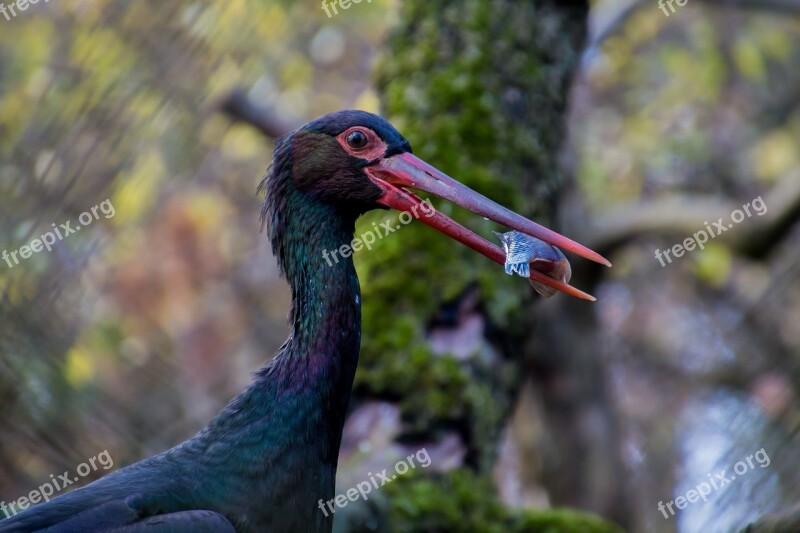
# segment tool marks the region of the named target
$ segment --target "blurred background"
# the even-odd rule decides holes
[[[46,250],[0,261],[0,500],[11,501],[107,449],[117,469],[172,446],[195,433],[268,362],[287,335],[290,298],[258,221],[262,199],[254,193],[270,161],[274,138],[323,113],[351,107],[383,114],[411,141],[415,154],[486,195],[599,251],[614,263],[612,270],[573,261],[573,284],[599,297],[594,305],[563,296],[541,301],[524,281],[419,224],[410,225],[356,254],[364,301],[363,348],[340,459],[337,491],[425,446],[433,462],[336,514],[336,531],[539,531],[558,516],[556,531],[613,530],[612,522],[626,531],[740,531],[800,531],[800,403],[800,2],[789,0],[649,1],[367,0],[328,16],[318,0],[52,0],[0,17],[0,251],[12,252],[96,206],[111,205]],[[759,197],[765,206],[707,243],[663,264],[656,256]],[[741,475],[672,515],[659,508],[734,466],[761,451]],[[433,200],[436,207],[489,238],[495,225]],[[396,215],[380,211],[364,217],[356,234]],[[606,525],[582,513],[548,514],[550,509],[570,509],[603,517]],[[90,472],[81,485],[107,472]]]

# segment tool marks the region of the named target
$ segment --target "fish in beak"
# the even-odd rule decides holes
[[[500,240],[506,255],[505,272],[510,275],[516,274],[529,280],[535,291],[544,298],[551,298],[557,291],[530,278],[530,269],[533,268],[567,284],[571,278],[571,266],[562,252],[557,248],[541,240],[513,230],[505,233],[493,232]]]
[[[479,194],[408,152],[380,159],[365,168],[370,179],[384,191],[377,203],[414,215],[422,200],[407,189],[417,189],[452,202],[477,214],[521,233],[603,265],[611,267],[611,263],[599,254],[576,242],[519,215]],[[444,215],[437,210],[423,218],[415,217],[423,222],[502,265],[506,265],[506,253],[500,248]],[[556,255],[548,255],[548,259],[541,262],[531,261],[533,268],[527,269],[530,279],[537,284],[566,293],[579,298],[594,301],[594,297],[567,284],[563,278],[552,277],[551,263],[558,263]]]

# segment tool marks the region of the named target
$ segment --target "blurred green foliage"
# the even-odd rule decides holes
[[[592,533],[621,533],[623,530],[593,515],[565,509],[509,512],[508,508],[497,499],[492,481],[465,470],[458,470],[435,478],[403,477],[384,489],[389,503],[386,515],[386,530],[395,533],[421,531],[448,531],[465,530],[486,533],[562,533],[569,532]]]

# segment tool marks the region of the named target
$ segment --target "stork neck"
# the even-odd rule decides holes
[[[273,225],[282,231],[272,234],[273,249],[290,284],[293,298],[291,317],[292,333],[276,357],[259,372],[255,381],[196,437],[182,448],[193,457],[203,456],[201,464],[224,466],[225,475],[246,480],[230,486],[251,486],[256,488],[241,498],[260,498],[266,503],[261,512],[276,524],[292,523],[281,530],[297,530],[309,512],[322,531],[330,531],[333,517],[324,517],[316,507],[319,497],[327,500],[333,496],[338,454],[359,352],[361,318],[359,285],[352,259],[339,254],[329,262],[322,256],[350,242],[354,231],[354,217],[344,217],[330,206],[302,203],[293,206],[288,200]],[[229,485],[219,485],[215,501],[232,497],[225,489]],[[277,516],[272,508],[278,501],[283,506]],[[238,452],[234,462],[229,451],[235,448]],[[243,522],[254,519],[243,515]],[[286,514],[285,508],[298,512]]]
[[[357,356],[360,340],[360,288],[352,257],[343,257],[340,250],[343,245],[349,245],[352,240],[354,231],[354,217],[344,217],[331,206],[324,204],[304,205],[302,209],[292,212],[287,223],[287,239],[280,258],[292,291],[292,350],[295,356]]]
[[[280,416],[284,421],[284,430],[295,436],[309,436],[309,445],[320,450],[310,455],[321,458],[330,468],[330,486],[325,489],[332,492],[338,452],[358,360],[361,330],[360,289],[352,257],[329,256],[343,245],[350,243],[353,237],[355,217],[344,217],[331,206],[305,203],[286,210],[284,238],[276,250],[292,290],[291,337],[271,365],[272,385],[277,387],[280,409],[289,409]]]

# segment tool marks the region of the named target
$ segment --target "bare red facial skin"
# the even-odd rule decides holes
[[[383,156],[387,149],[386,143],[372,130],[368,128],[359,126],[355,126],[347,129],[336,137],[337,141],[348,154],[369,161]],[[349,145],[347,140],[348,136],[355,131],[359,131],[365,135],[367,139],[367,143],[361,148],[355,148]]]

